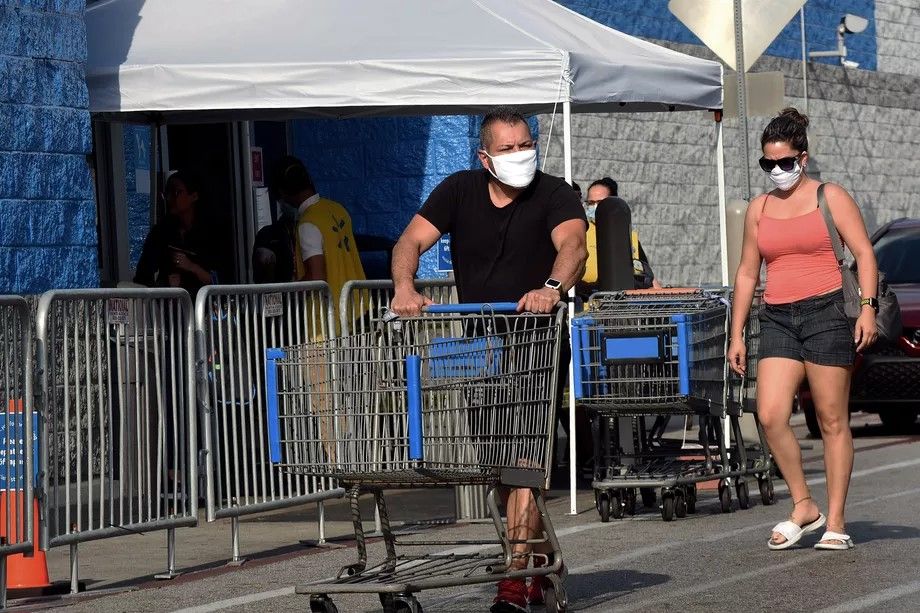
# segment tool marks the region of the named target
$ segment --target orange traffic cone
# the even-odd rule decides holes
[[[12,590],[35,590],[40,591],[51,586],[45,552],[39,548],[38,522],[39,512],[37,500],[33,500],[33,549],[31,555],[17,554],[8,557],[7,566],[7,589]],[[10,542],[24,538],[25,520],[24,513],[19,516],[24,509],[19,502],[22,492],[16,491],[0,491],[0,518],[6,518],[9,506],[9,523],[12,532],[11,536],[6,534],[7,521],[0,521],[0,537]],[[9,595],[15,597],[13,593]]]
[[[33,515],[32,551],[8,556],[7,561],[7,597],[18,598],[65,593],[69,588],[68,584],[61,582],[53,585],[50,581],[46,556],[39,546],[39,509],[38,500],[32,499]],[[23,499],[24,492],[8,485],[8,489],[0,489],[0,542],[11,544],[25,540],[25,505],[29,503]],[[23,405],[21,400],[9,400],[8,413],[23,413]],[[14,432],[11,437],[8,433],[7,439],[16,439],[18,434]],[[18,436],[21,436],[24,426],[20,423]],[[10,534],[6,533],[9,525]]]

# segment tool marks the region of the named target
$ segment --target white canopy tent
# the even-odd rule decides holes
[[[550,0],[194,0],[102,0],[86,10],[88,57],[86,68],[91,113],[101,118],[162,123],[294,118],[306,116],[337,117],[476,113],[499,104],[513,105],[529,112],[563,112],[564,178],[572,180],[570,113],[699,110],[722,109],[722,64],[676,52],[603,26]],[[727,274],[721,123],[717,123],[719,203],[723,282]],[[575,509],[575,444],[571,444],[572,513]],[[574,438],[574,398],[570,399],[570,432]]]

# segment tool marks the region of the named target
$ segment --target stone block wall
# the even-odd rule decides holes
[[[98,284],[96,214],[92,180],[86,156],[92,149],[90,122],[83,64],[86,54],[85,29],[83,20],[84,0],[0,0],[0,293],[34,293],[53,288],[91,286]]]

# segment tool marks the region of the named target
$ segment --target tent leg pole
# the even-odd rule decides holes
[[[729,286],[732,282],[729,276],[728,261],[726,206],[726,194],[723,133],[723,125],[721,112],[716,112],[716,157],[718,192],[720,247],[720,258],[721,280],[723,286]]]
[[[568,440],[569,462],[570,504],[570,515],[577,515],[576,493],[577,461],[577,443],[574,390],[571,385],[573,378],[573,355],[568,362],[568,379],[570,386],[568,397]],[[573,179],[572,166],[571,110],[571,103],[567,98],[563,103],[563,151],[565,180],[571,184]],[[568,323],[570,340],[572,335],[571,323],[574,316],[574,288],[570,288],[569,293],[568,309],[569,313]]]

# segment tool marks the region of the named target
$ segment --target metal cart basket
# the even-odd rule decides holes
[[[414,593],[425,589],[499,581],[505,578],[547,576],[552,586],[546,593],[549,610],[565,610],[566,600],[561,578],[562,556],[541,494],[548,480],[555,422],[554,402],[565,309],[547,315],[517,314],[515,303],[430,306],[424,316],[392,320],[371,332],[267,351],[267,381],[271,460],[289,472],[336,478],[348,489],[359,559],[326,582],[296,588],[298,593],[310,594],[312,611],[336,611],[330,593],[378,593],[385,611],[421,611]],[[498,539],[477,544],[495,544],[497,553],[397,555],[382,490],[394,487],[442,487],[485,483],[490,487],[488,502]],[[530,558],[525,541],[511,538],[501,519],[495,488],[500,485],[530,489],[544,524],[541,541],[554,552],[548,565],[525,568]],[[380,513],[387,558],[369,568],[357,497],[363,492],[373,492]],[[413,541],[402,546],[442,544]]]
[[[646,506],[654,505],[657,489],[661,497],[661,515],[666,521],[695,512],[698,483],[719,479],[719,496],[723,511],[730,511],[733,480],[744,476],[747,467],[743,449],[728,449],[730,437],[723,432],[722,419],[726,417],[733,432],[739,433],[738,411],[729,410],[727,382],[728,368],[725,360],[729,314],[728,300],[718,293],[692,289],[646,290],[594,294],[585,313],[573,320],[574,387],[577,401],[591,413],[595,438],[595,472],[593,484],[598,511],[603,522],[635,511],[638,489]],[[661,438],[668,417],[675,415],[694,415],[700,418],[700,451],[687,451],[682,444],[669,444]],[[747,484],[741,479],[735,483],[742,508],[748,507]],[[655,417],[655,424],[646,428],[646,419]],[[623,429],[631,429],[632,441]]]

